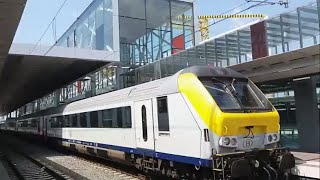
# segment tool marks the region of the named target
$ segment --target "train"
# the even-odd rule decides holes
[[[277,111],[265,96],[253,82],[242,74],[227,68],[208,66],[193,66],[182,70],[171,76],[157,80],[91,97],[60,106],[20,117],[14,120],[9,120],[0,126],[2,130],[13,131],[17,134],[33,136],[46,143],[53,143],[78,152],[131,165],[144,172],[159,174],[176,179],[230,179],[262,177],[269,179],[278,179],[288,177],[288,173],[295,165],[294,157],[287,148],[279,146],[279,116]]]

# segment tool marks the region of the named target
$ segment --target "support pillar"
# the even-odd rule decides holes
[[[95,96],[96,94],[96,73],[92,73],[94,74],[90,75],[90,80],[91,92],[91,96]]]
[[[116,83],[115,87],[116,89],[120,89],[126,87],[128,85],[128,81],[134,81],[133,80],[131,76],[130,78],[129,76],[130,80],[128,80],[128,76],[127,78],[126,76],[126,80],[124,80],[125,76],[120,76],[123,72],[124,74],[124,70],[123,69],[119,67],[120,68],[116,68],[115,72],[116,76]],[[124,84],[127,83],[126,85]]]
[[[54,107],[58,107],[60,103],[60,91],[59,90],[54,92],[54,98],[53,96],[54,99],[53,100],[54,104],[53,105]],[[48,107],[48,104],[47,105]]]
[[[293,81],[294,92],[295,96],[296,116],[297,126],[299,135],[300,147],[301,150],[309,152],[319,152],[320,145],[319,130],[319,111],[317,102],[316,85],[316,76],[308,78],[301,78]]]

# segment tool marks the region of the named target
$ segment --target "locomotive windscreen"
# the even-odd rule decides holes
[[[249,80],[245,78],[218,78],[220,79],[214,78],[206,78],[201,80],[204,85],[222,111],[235,112],[247,112],[268,111],[272,111],[272,105],[259,89]]]

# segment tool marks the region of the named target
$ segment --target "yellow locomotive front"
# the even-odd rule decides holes
[[[278,148],[277,145],[280,139],[279,131],[280,129],[278,112],[276,110],[260,90],[247,78],[241,74],[227,68],[205,67],[193,67],[182,71],[178,79],[179,89],[188,99],[199,115],[210,132],[210,139],[212,154],[212,166],[217,175],[223,179],[229,179],[226,177],[238,177],[245,176],[249,174],[255,176],[254,174],[264,175],[271,178],[277,178],[279,173],[284,174],[285,170],[294,167],[294,157],[284,148]]]
[[[246,78],[224,77],[220,77],[219,79],[215,78],[205,78],[200,80],[212,98],[212,106],[216,108],[215,112],[211,114],[212,118],[206,120],[210,120],[206,122],[206,124],[212,132],[214,139],[218,140],[215,145],[214,148],[217,153],[229,153],[231,152],[255,149],[273,148],[279,140],[279,116],[277,112],[268,100],[252,82]]]

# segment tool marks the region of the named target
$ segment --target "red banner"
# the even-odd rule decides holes
[[[265,57],[269,55],[268,53],[267,38],[266,25],[265,21],[263,21],[256,24],[250,26],[251,34],[252,55],[252,58],[255,59]]]
[[[174,38],[173,37],[172,44],[173,47],[172,54],[175,54],[185,49],[185,42],[184,44],[185,39],[183,34],[182,34],[178,36]]]

